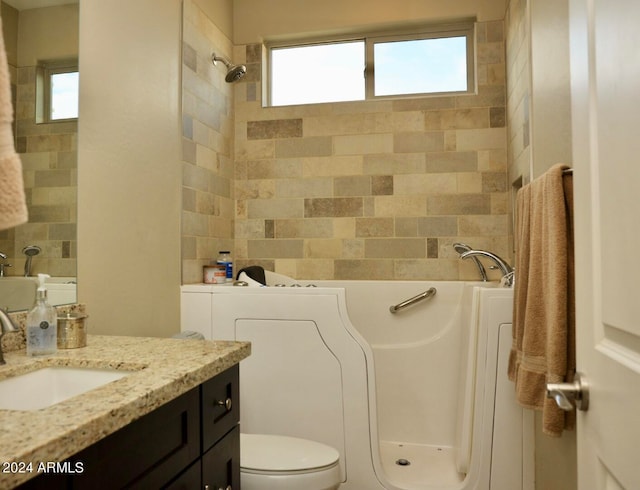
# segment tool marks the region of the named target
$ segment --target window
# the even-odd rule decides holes
[[[37,110],[36,119],[38,123],[64,121],[78,118],[79,84],[79,73],[76,60],[71,62],[63,62],[47,63],[38,67],[37,76]]]
[[[273,106],[373,99],[384,97],[392,97],[471,93],[474,89],[473,23],[442,26],[418,34],[404,35],[362,36],[364,38],[292,45],[269,45],[268,99],[267,105]]]

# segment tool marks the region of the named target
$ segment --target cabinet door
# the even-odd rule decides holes
[[[239,426],[235,426],[227,435],[202,456],[202,472],[203,478],[202,482],[203,488],[211,490],[225,489],[229,488],[234,489],[240,489],[240,442],[239,438],[240,432]]]
[[[162,487],[197,459],[200,453],[199,388],[195,388],[93,445],[70,459],[84,462],[84,472],[73,479],[73,489],[101,490],[112,490],[118,488],[133,488],[145,490]]]
[[[202,386],[202,421],[203,453],[212,446],[239,422],[239,366],[235,365],[206,382]]]

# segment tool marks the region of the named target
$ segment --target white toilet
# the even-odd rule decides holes
[[[327,445],[309,440],[278,435],[248,434],[242,433],[241,438],[241,454],[240,458],[241,474],[241,487],[245,490],[336,490],[340,485],[339,454],[337,450]]]

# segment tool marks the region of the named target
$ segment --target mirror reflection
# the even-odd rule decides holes
[[[77,199],[77,142],[78,15],[79,5],[77,0],[2,0],[1,5],[2,27],[11,81],[14,110],[14,133],[16,150],[21,156],[29,215],[29,223],[0,233],[0,307],[15,311],[31,304],[30,286],[22,284],[26,275],[35,283],[33,277],[39,273],[50,274],[49,299],[52,304],[71,303],[76,301]]]

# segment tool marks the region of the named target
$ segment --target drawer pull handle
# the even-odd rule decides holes
[[[219,400],[215,402],[217,406],[224,406],[227,411],[230,411],[232,407],[232,400],[231,398],[227,398],[223,401]],[[230,489],[230,487],[226,487],[229,489]],[[225,490],[227,489],[223,489],[221,490]]]

